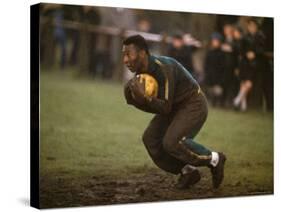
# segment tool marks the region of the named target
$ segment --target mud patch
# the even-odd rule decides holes
[[[132,172],[132,174],[128,175],[115,177],[109,176],[95,176],[80,178],[49,177],[45,176],[41,180],[40,196],[42,208],[83,206],[96,205],[121,204],[128,203],[166,201],[192,199],[207,198],[224,197],[259,194],[271,194],[272,190],[269,188],[264,188],[254,184],[249,181],[237,182],[233,182],[230,184],[223,184],[219,190],[213,190],[209,173],[205,170],[202,171],[202,178],[200,182],[187,190],[179,190],[175,188],[177,177],[155,169],[151,170],[145,170],[145,173]]]

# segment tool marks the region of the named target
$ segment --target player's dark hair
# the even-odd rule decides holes
[[[149,51],[147,43],[145,39],[140,35],[135,35],[131,36],[127,38],[123,41],[123,45],[128,45],[132,44],[136,46],[139,50],[144,50],[148,55],[150,54]]]

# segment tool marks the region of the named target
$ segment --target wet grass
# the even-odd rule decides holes
[[[72,179],[85,179],[95,176],[129,176],[137,171],[138,173],[156,169],[148,155],[142,143],[141,138],[143,132],[153,115],[139,111],[130,106],[126,105],[123,95],[123,89],[121,84],[98,80],[76,79],[71,74],[54,72],[49,73],[44,71],[41,72],[40,91],[40,176],[44,182],[57,177],[63,180]],[[230,195],[234,187],[241,188],[247,184],[247,191],[273,192],[273,114],[256,111],[251,111],[244,113],[238,113],[234,111],[210,108],[208,120],[195,140],[214,150],[223,151],[228,157],[224,182],[226,195]],[[232,188],[227,191],[227,187]]]

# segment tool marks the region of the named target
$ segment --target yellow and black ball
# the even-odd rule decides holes
[[[154,77],[148,74],[142,73],[144,74],[139,74],[136,76],[138,79],[140,83],[144,83],[145,85],[145,95],[151,97],[157,97],[158,91],[158,83]]]

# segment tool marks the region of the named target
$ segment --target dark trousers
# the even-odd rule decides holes
[[[160,115],[156,115],[151,121],[143,135],[143,142],[151,158],[158,167],[166,171],[177,175],[185,165],[188,164],[196,166],[208,166],[210,163],[211,155],[201,155],[197,154],[191,149],[183,143],[183,139],[193,139],[201,129],[207,117],[208,111],[207,102],[204,94],[200,92],[195,94],[188,100],[182,103],[178,106],[168,116]]]

